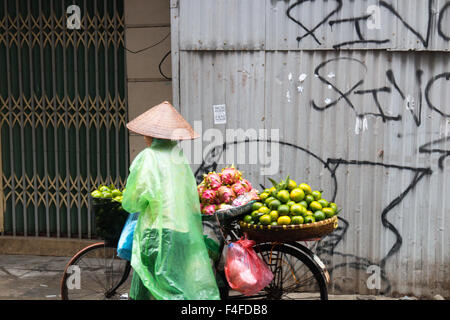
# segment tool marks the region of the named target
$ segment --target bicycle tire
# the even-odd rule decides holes
[[[280,300],[284,298],[291,299],[311,299],[312,293],[299,291],[295,292],[291,291],[286,291],[283,275],[282,260],[288,257],[291,262],[299,263],[307,268],[309,274],[314,286],[310,285],[308,290],[318,290],[320,300],[328,300],[327,278],[324,273],[324,271],[313,258],[313,253],[308,249],[297,243],[261,243],[255,245],[253,248],[269,267],[274,274],[274,278],[271,283],[258,294],[251,296],[246,296],[238,294],[230,295],[231,289],[226,298],[231,299],[252,299],[263,298],[271,300]],[[295,271],[292,277],[298,284],[298,280],[302,274]],[[273,259],[274,251],[278,252],[277,258]]]
[[[60,284],[60,292],[62,300],[89,300],[87,299],[81,299],[84,293],[90,289],[89,286],[95,286],[97,283],[97,294],[89,296],[90,300],[115,299],[121,299],[121,292],[128,293],[129,286],[121,287],[129,277],[131,270],[130,262],[117,257],[116,252],[116,247],[111,246],[103,242],[98,242],[84,248],[75,254],[70,260],[66,266]],[[69,288],[68,283],[72,274],[72,270],[71,266],[78,266],[80,278],[77,288],[75,280],[75,288]],[[114,272],[114,265],[118,267]],[[86,282],[86,275],[90,278]],[[99,263],[95,264],[96,259]]]

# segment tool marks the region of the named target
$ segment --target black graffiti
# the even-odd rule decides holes
[[[268,139],[247,139],[240,141],[229,141],[222,144],[211,149],[195,172],[195,176],[198,183],[202,181],[204,175],[211,171],[217,170],[219,160],[223,153],[228,147],[242,143],[277,143],[303,152],[320,162],[329,173],[333,184],[330,187],[332,191],[331,201],[335,203],[338,189],[338,183],[336,172],[339,167],[346,166],[378,166],[394,170],[405,170],[415,173],[409,185],[382,210],[380,219],[383,226],[395,235],[395,242],[385,255],[380,261],[372,261],[366,258],[352,254],[340,252],[336,250],[339,243],[345,239],[345,236],[350,226],[349,222],[341,216],[338,217],[340,221],[339,227],[330,235],[323,238],[319,242],[316,250],[319,255],[328,265],[328,269],[331,275],[337,269],[345,267],[366,271],[369,266],[376,265],[380,267],[381,271],[380,277],[386,288],[379,293],[385,294],[390,292],[391,286],[389,279],[384,269],[389,258],[398,253],[403,243],[402,236],[396,227],[388,220],[388,214],[403,201],[408,194],[412,191],[423,178],[432,174],[431,168],[425,167],[417,167],[405,166],[380,162],[329,158],[325,161],[315,154],[307,149],[291,143],[282,141],[276,141]],[[331,265],[333,256],[339,256],[345,258],[347,262]],[[425,144],[422,150],[428,150]],[[266,187],[261,185],[263,189]]]
[[[445,33],[444,32],[442,24],[443,24],[443,20],[444,14],[445,14],[447,9],[450,9],[450,2],[447,2],[441,9],[439,15],[438,23],[437,27],[438,29],[438,33],[444,40],[449,41],[450,41],[450,35],[449,35]],[[450,15],[450,10],[449,13]]]
[[[312,36],[316,42],[320,45],[321,43],[317,38],[314,33],[317,29],[325,23],[332,16],[336,13],[340,11],[342,7],[342,0],[335,0],[337,4],[337,7],[333,10],[321,21],[314,27],[311,29],[309,29],[303,25],[300,21],[294,18],[291,14],[292,9],[306,2],[312,1],[314,0],[300,0],[295,3],[288,8],[286,12],[287,16],[298,25],[307,32],[305,35],[297,37],[297,41],[299,42],[304,38],[308,36]]]
[[[389,38],[385,39],[367,39],[363,34],[361,28],[361,22],[366,21],[372,17],[372,14],[368,14],[340,19],[330,19],[334,16],[340,13],[343,9],[343,0],[336,0],[336,7],[330,12],[326,14],[321,21],[309,30],[300,20],[292,15],[293,9],[302,5],[307,2],[315,3],[315,0],[302,0],[296,2],[288,7],[286,14],[288,18],[303,29],[306,33],[297,37],[298,44],[299,42],[310,35],[318,45],[322,45],[315,33],[317,29],[328,23],[332,31],[334,25],[339,24],[348,23],[352,24],[357,35],[357,39],[350,40],[334,44],[332,48],[339,49],[345,46],[349,46],[359,44],[366,44],[370,43],[377,44],[384,44],[391,41]],[[439,17],[437,22],[433,12],[434,0],[428,0],[427,21],[427,27],[425,36],[405,20],[397,10],[388,2],[382,0],[378,2],[379,9],[384,8],[397,19],[401,22],[402,26],[411,32],[420,42],[426,48],[429,46],[432,28],[433,24],[437,26],[437,34],[446,41],[450,41],[450,35],[446,34],[443,27],[444,21],[444,15],[450,7],[450,2],[445,3],[439,11]]]
[[[443,146],[445,142],[450,142],[450,136],[448,136],[430,142],[423,145],[419,147],[419,153],[429,153],[427,154],[436,153],[441,154],[438,161],[438,165],[441,170],[445,169],[444,168],[444,162],[445,158],[450,156],[450,146],[448,146],[446,150],[445,147],[437,148],[435,147],[440,144]]]
[[[355,58],[343,57],[339,57],[324,61],[316,67],[314,73],[318,80],[329,87],[338,94],[338,98],[320,107],[313,99],[310,101],[312,108],[319,111],[323,111],[328,109],[337,105],[339,101],[344,100],[347,106],[353,110],[356,117],[374,116],[382,118],[383,122],[390,121],[402,121],[402,115],[388,115],[380,101],[379,94],[392,94],[392,88],[387,86],[379,88],[363,89],[359,89],[364,83],[364,78],[360,79],[345,92],[323,76],[320,72],[324,67],[333,62],[348,61],[364,68],[364,73],[368,72],[364,62]],[[390,69],[386,71],[386,77],[392,86],[406,104],[406,108],[410,113],[417,127],[422,124],[423,94],[423,70],[417,69],[415,73],[416,84],[418,93],[418,107],[411,105],[412,101],[408,101],[408,97],[404,93],[397,82],[393,71]],[[431,99],[431,91],[435,83],[441,79],[450,80],[450,72],[445,72],[432,77],[427,83],[424,90],[425,100],[430,109],[436,112],[441,116],[445,118],[450,117],[450,114],[446,113],[441,110],[445,107],[436,106]],[[351,94],[359,95],[370,94],[378,112],[359,112],[351,100]]]

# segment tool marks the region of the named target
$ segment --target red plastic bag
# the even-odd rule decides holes
[[[273,280],[273,275],[270,269],[260,257],[256,253],[253,248],[255,242],[246,238],[240,238],[242,239],[228,245],[228,251],[225,266],[225,274],[228,282],[231,288],[242,293],[247,296],[249,296],[257,293],[268,285]]]

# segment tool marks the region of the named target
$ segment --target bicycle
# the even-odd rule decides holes
[[[330,278],[326,267],[317,255],[306,245],[296,242],[260,242],[255,245],[254,249],[269,267],[274,275],[272,282],[261,292],[251,297],[245,296],[230,289],[227,285],[219,287],[222,299],[287,299],[318,298],[322,300],[328,300],[328,285]],[[118,257],[115,243],[102,241],[91,245],[83,249],[73,256],[65,268],[61,281],[61,300],[92,299],[127,299],[130,286],[130,274],[132,270],[130,262]],[[231,242],[239,240],[243,235],[237,222],[242,214],[221,223],[217,219],[222,237],[219,248],[221,257],[226,246],[226,239]],[[76,283],[71,282],[73,271],[77,267],[82,271],[78,288],[73,288]],[[219,269],[220,259],[214,263],[215,274],[225,280],[224,271]],[[317,243],[317,239],[311,239],[310,241]]]

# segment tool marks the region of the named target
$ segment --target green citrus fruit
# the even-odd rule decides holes
[[[279,216],[284,216],[289,215],[290,209],[291,208],[287,205],[280,205],[277,209]]]
[[[271,195],[268,193],[264,192],[259,195],[261,201],[263,202]]]
[[[247,223],[251,222],[253,220],[251,215],[246,215],[245,217],[244,215],[243,221]]]
[[[299,188],[294,188],[290,193],[290,197],[293,201],[298,202],[302,201],[305,198],[305,194],[303,190]]]
[[[314,191],[311,193],[314,198],[315,201],[316,199],[316,201],[321,199],[321,192],[319,191]]]
[[[297,187],[297,183],[294,180],[290,179],[289,180],[287,188],[288,190],[292,190],[296,188]]]
[[[322,206],[324,208],[329,206],[329,202],[325,199],[321,198],[323,199],[319,199],[318,201]]]
[[[270,190],[270,193],[268,193],[274,197],[276,197],[277,191],[276,193],[276,188],[274,187],[272,187],[268,190]]]
[[[264,204],[260,202],[256,202],[252,204],[252,211],[259,210],[259,207],[260,209],[263,205]]]
[[[306,195],[307,193],[307,195],[312,193],[312,189],[311,188],[308,184],[304,183],[301,183],[298,187],[303,190]]]
[[[305,200],[298,203],[299,204],[305,207],[306,208],[308,208],[308,204]]]
[[[91,195],[92,197],[96,198],[100,198],[102,197],[102,193],[98,190],[96,190],[92,192]]]
[[[257,210],[256,210],[252,212],[251,215],[253,221],[259,221],[259,217],[264,214],[262,214],[262,213]]]
[[[309,194],[305,196],[305,200],[308,204],[308,205],[313,201],[315,200],[313,196]]]
[[[116,189],[115,189],[111,191],[113,197],[121,196],[122,194],[122,192],[120,190]]]
[[[292,219],[292,224],[303,224],[304,222],[304,218],[301,216],[293,216]]]
[[[269,213],[269,214],[271,218],[272,221],[277,221],[277,220],[279,216],[278,211],[274,210]]]
[[[325,219],[326,218],[325,213],[320,210],[319,210],[315,212],[314,213],[314,217],[316,221],[321,221]]]
[[[280,216],[277,221],[278,225],[289,225],[291,222],[291,218],[288,216]]]
[[[297,204],[295,202],[291,200],[292,201],[289,201],[285,204],[288,205],[290,207],[295,204]]]
[[[269,203],[269,208],[272,210],[277,210],[277,209],[281,204],[282,203],[278,200],[274,200]]]
[[[318,210],[322,210],[322,206],[318,201],[314,201],[309,204],[309,208],[314,212]]]
[[[338,205],[337,207],[336,203],[331,202],[330,204],[329,202],[329,207],[330,207],[334,210],[335,214],[338,210]]]
[[[269,205],[272,201],[276,200],[276,198],[271,196],[269,196],[264,202],[265,206],[269,206]]]
[[[271,218],[269,214],[265,214],[263,215],[259,218],[259,222],[263,225],[268,225],[272,222]]]
[[[308,210],[305,215],[306,217],[308,215],[313,216],[314,213],[312,211]]]
[[[100,186],[98,190],[101,192],[110,192],[110,189],[106,186]]]
[[[289,191],[285,190],[280,190],[282,191],[279,191],[276,197],[277,197],[277,199],[281,201],[281,202],[286,204],[287,202],[291,200],[290,197]]]
[[[112,193],[110,192],[105,191],[103,192],[102,193],[102,197],[105,198],[113,198]]]
[[[274,225],[275,226],[279,224],[275,221],[273,221],[273,223],[272,221],[270,225]]]
[[[326,207],[322,209],[322,212],[325,214],[326,218],[330,218],[334,216],[335,212],[331,207]]]
[[[259,209],[258,210],[260,213],[265,214],[269,213],[270,211],[270,209],[268,207],[264,206]]]
[[[291,206],[290,211],[293,215],[297,216],[306,214],[307,210],[305,207],[299,204],[294,204],[296,205]]]
[[[310,215],[306,215],[308,216],[304,217],[304,223],[306,224],[310,223],[314,223],[315,221],[315,220],[314,216]]]

